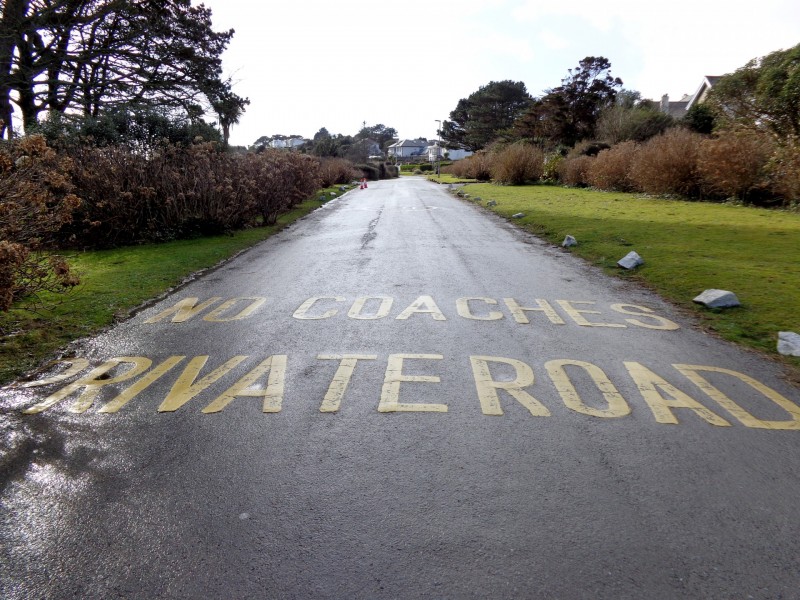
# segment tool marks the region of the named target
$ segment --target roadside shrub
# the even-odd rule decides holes
[[[370,164],[362,164],[355,167],[362,172],[361,177],[365,177],[367,179],[371,181],[376,181],[380,179],[380,175],[379,168],[374,165]]]
[[[764,134],[750,131],[739,131],[727,130],[712,138],[705,139],[701,143],[697,166],[704,189],[709,193],[743,200],[767,188],[766,168],[773,151],[771,139]]]
[[[700,188],[700,180],[697,169],[697,161],[703,136],[682,128],[673,128],[641,145],[631,165],[630,177],[637,189],[646,193],[664,195],[676,194],[690,197],[698,195]]]
[[[71,222],[75,210],[82,202],[73,192],[74,188],[70,179],[71,160],[57,155],[46,143],[42,136],[29,136],[13,142],[3,144],[0,148],[0,310],[7,311],[14,302],[23,298],[32,299],[40,292],[62,292],[77,284],[78,280],[64,259],[57,255],[42,253],[42,249],[52,247],[55,234],[64,224]]]
[[[637,144],[632,141],[626,141],[610,148],[600,151],[595,159],[589,163],[585,175],[586,182],[591,186],[600,189],[612,191],[633,191],[633,185],[629,177],[629,172],[637,150]]]
[[[534,181],[540,179],[544,170],[544,154],[538,147],[522,142],[518,142],[509,145],[499,150],[493,155],[491,163],[491,173],[492,179],[499,183],[515,185],[520,185],[528,181]]]
[[[588,186],[587,174],[593,162],[596,158],[586,155],[578,155],[576,156],[568,156],[559,162],[557,167],[558,177],[561,183],[568,186],[579,187]]]
[[[771,181],[771,190],[784,199],[784,204],[788,205],[800,203],[800,138],[794,136],[783,141],[776,149],[767,167]]]
[[[235,153],[220,151],[219,146],[211,142],[187,146],[164,146],[147,156],[120,147],[94,148],[80,147],[72,151],[75,164],[74,182],[83,193],[83,204],[77,212],[75,222],[61,229],[61,241],[66,245],[98,248],[222,233],[250,226],[273,224],[279,215],[313,194],[320,185],[320,162],[314,157],[270,148],[258,153]]]
[[[545,156],[543,164],[543,169],[542,178],[548,181],[557,182],[559,179],[559,175],[558,171],[560,163],[564,160],[564,154],[558,153],[551,153]]]
[[[360,177],[360,171],[356,171],[352,163],[346,159],[338,158],[321,158],[319,167],[320,186],[324,188],[339,184],[348,183]]]
[[[491,159],[488,153],[481,151],[463,159],[456,161],[444,171],[460,178],[471,179],[476,179],[480,181],[489,181],[491,178]]]

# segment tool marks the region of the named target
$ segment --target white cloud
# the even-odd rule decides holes
[[[601,4],[593,0],[440,0],[413,7],[394,3],[359,0],[296,0],[286,3],[256,3],[243,0],[203,0],[213,11],[214,27],[237,29],[231,46],[224,56],[225,69],[239,82],[235,91],[252,99],[240,125],[231,130],[234,143],[252,143],[259,135],[281,133],[312,134],[322,126],[339,133],[355,133],[363,120],[396,127],[403,136],[434,135],[436,119],[446,118],[457,102],[491,80],[523,80],[533,95],[553,86],[586,55],[605,56],[611,60],[613,73],[646,97],[659,98],[665,92],[674,97],[695,91],[703,76],[729,73],[754,57],[799,43],[800,4],[793,0],[762,0],[757,5],[736,0],[674,0],[668,3],[644,3],[639,0],[608,0]]]

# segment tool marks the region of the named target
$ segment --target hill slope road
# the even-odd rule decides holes
[[[700,333],[686,316],[636,286],[609,278],[560,249],[552,248],[421,179],[401,179],[348,193],[256,248],[190,284],[81,348],[77,356],[32,386],[5,390],[2,407],[30,436],[30,467],[19,467],[3,482],[1,597],[18,599],[35,597],[284,598],[797,598],[800,587],[800,407],[800,390],[783,380],[778,365]]]

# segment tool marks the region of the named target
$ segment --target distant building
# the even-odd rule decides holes
[[[440,146],[437,142],[435,144],[428,146],[425,151],[428,161],[433,162],[440,159],[451,160],[459,160],[467,157],[473,154],[472,151],[461,149],[452,149]]]
[[[668,114],[677,119],[683,118],[691,107],[696,104],[702,104],[707,98],[709,92],[719,80],[722,76],[705,76],[701,84],[693,95],[684,95],[679,101],[670,101],[667,94],[663,95],[661,100],[660,107],[661,112]]]
[[[387,150],[388,156],[398,158],[398,159],[409,158],[425,157],[425,151],[428,146],[428,143],[420,140],[414,140],[402,139],[389,146]]]
[[[275,138],[271,140],[270,145],[273,148],[279,148],[292,149],[303,145],[308,141],[300,137],[292,137],[283,139],[279,138]]]

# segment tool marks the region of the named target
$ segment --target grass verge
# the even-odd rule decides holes
[[[90,335],[111,324],[137,306],[178,284],[192,273],[210,267],[267,238],[321,205],[319,200],[308,200],[291,211],[280,216],[276,225],[239,231],[230,235],[120,248],[112,250],[67,254],[69,261],[81,276],[81,285],[62,297],[42,296],[42,304],[51,308],[37,311],[18,308],[0,315],[0,331],[6,334],[0,339],[0,386],[18,377],[73,340]],[[327,198],[332,190],[339,195],[338,187],[323,190]]]
[[[449,174],[442,174],[438,175],[434,174],[432,175],[428,175],[427,179],[435,183],[445,184],[466,183],[475,183],[478,181],[474,179],[462,178]]]
[[[696,313],[707,327],[727,339],[777,356],[777,331],[800,331],[800,213],[732,205],[649,198],[636,195],[542,185],[512,187],[489,184],[478,184],[464,187],[467,194],[498,202],[490,209],[505,217],[525,213],[513,221],[533,233],[559,245],[568,233],[579,241],[572,252],[616,275],[641,281],[672,302]],[[739,308],[709,310],[691,301],[709,287],[734,291],[742,304]],[[646,263],[634,272],[626,272],[615,263],[632,249],[640,254]],[[800,371],[800,358],[781,357],[796,373]]]

